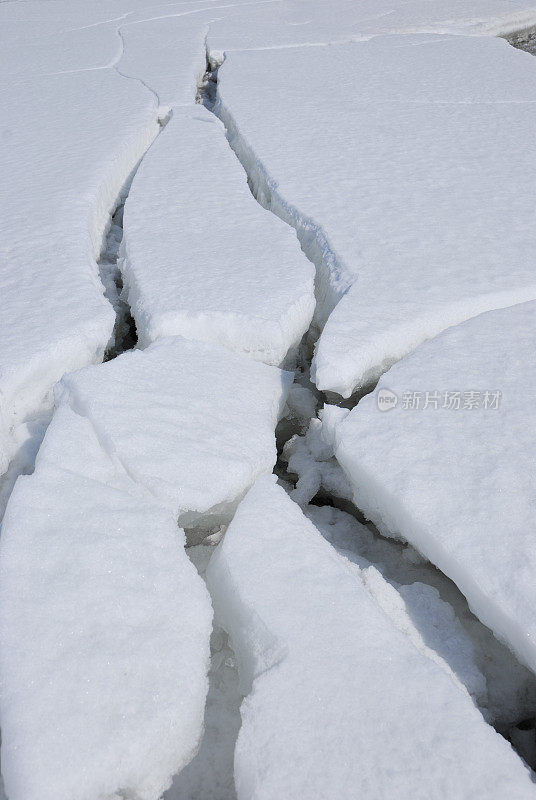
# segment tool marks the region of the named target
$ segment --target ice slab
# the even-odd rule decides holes
[[[156,800],[171,782],[172,775],[192,759],[202,733],[212,611],[207,591],[184,551],[184,537],[171,514],[150,500],[102,450],[89,421],[65,407],[58,409],[39,453],[35,473],[17,481],[3,522],[0,552],[0,594],[2,769],[9,800],[87,800],[91,798],[131,797]]]
[[[480,36],[382,36],[370,41],[323,47],[307,47],[231,53],[219,71],[217,112],[226,123],[232,145],[247,168],[261,201],[297,228],[302,244],[318,268],[316,324],[320,330],[332,311],[316,349],[313,372],[318,387],[347,397],[420,343],[445,328],[484,311],[535,298],[536,290],[532,261],[534,246],[533,206],[528,187],[536,178],[536,159],[526,145],[536,120],[536,60],[499,40]],[[288,81],[288,75],[306,75],[311,91],[304,91],[302,81]]]
[[[496,798],[533,796],[534,789],[529,773],[505,740],[486,724],[464,690],[396,628],[367,592],[359,569],[339,556],[270,476],[262,476],[244,499],[207,569],[207,580],[222,622],[230,635],[244,686],[252,690],[241,706],[242,724],[235,751],[235,781],[238,799],[259,800],[266,798],[347,798],[351,796],[413,798],[486,796]]]
[[[275,3],[254,3],[242,8],[230,8],[210,25],[207,41],[210,50],[218,60],[236,50],[270,49],[321,44],[331,44],[366,38],[382,34],[403,33],[452,33],[500,35],[536,24],[536,11],[532,3],[526,0],[504,2],[500,0],[447,0],[418,0],[410,3],[400,0],[339,0],[335,3],[328,0],[303,0],[299,3],[288,0]]]
[[[291,374],[237,355],[221,347],[175,337],[160,340],[143,351],[130,351],[105,364],[84,369],[64,377],[57,390],[58,402],[67,404],[90,420],[104,449],[122,464],[128,474],[177,516],[182,526],[229,522],[239,500],[260,474],[271,471],[276,461],[275,428],[292,380]]]
[[[198,86],[206,69],[205,37],[210,19],[216,16],[216,12],[197,11],[193,6],[167,8],[165,13],[154,11],[155,18],[125,23],[120,29],[124,50],[119,66],[121,73],[143,80],[157,95],[161,104],[169,106],[194,104]]]
[[[67,371],[101,359],[113,328],[114,314],[103,294],[96,263],[105,229],[125,179],[158,131],[156,100],[139,82],[123,78],[112,69],[36,78],[2,90],[2,102],[10,111],[2,129],[1,147],[4,169],[0,190],[1,217],[0,288],[1,303],[0,330],[0,473],[4,471],[13,449],[11,430],[35,412],[56,381]]]
[[[229,146],[222,124],[202,106],[175,110],[166,128],[144,159],[132,185],[125,209],[122,271],[141,346],[168,335],[222,344],[233,350],[273,365],[282,363],[288,351],[296,348],[309,325],[314,309],[314,269],[301,251],[293,229],[257,204],[248,189],[245,173]]]
[[[467,598],[474,613],[516,652],[521,662],[536,670],[536,628],[534,621],[536,598],[533,576],[536,568],[533,487],[536,476],[535,452],[536,436],[528,421],[533,411],[536,377],[533,366],[536,303],[529,303],[487,313],[446,331],[394,366],[381,380],[375,393],[366,397],[335,427],[336,457],[353,485],[355,504],[386,534],[405,538],[453,580]],[[391,400],[388,412],[378,410],[387,407],[384,398]]]

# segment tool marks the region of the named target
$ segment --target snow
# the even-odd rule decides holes
[[[193,13],[188,5],[184,11],[180,6],[168,10],[168,14],[174,11],[178,16],[166,16],[133,22],[127,22],[120,28],[124,51],[119,67],[122,74],[140,79],[156,93],[162,106],[186,105],[194,103],[198,85],[206,69],[206,59],[204,42],[209,20],[215,12],[208,15],[206,12]]]
[[[535,765],[536,649],[533,535],[534,437],[532,433],[534,318],[536,295],[533,198],[536,61],[494,37],[500,34],[528,48],[536,7],[526,0],[229,0],[31,0],[0,2],[0,90],[7,113],[0,129],[2,171],[0,237],[0,521],[7,503],[0,544],[0,713],[3,769],[8,800],[159,800],[222,800],[530,797],[535,788],[518,755]],[[500,408],[406,409],[403,392],[501,391]],[[352,410],[319,404],[334,394],[355,399],[398,360],[379,387],[397,406],[380,414],[377,393]],[[319,501],[364,511],[382,531]],[[206,569],[217,620],[203,581]],[[490,725],[514,742],[518,756]]]
[[[297,434],[287,441],[283,449],[282,458],[288,465],[288,471],[298,477],[297,484],[291,495],[293,500],[301,505],[305,505],[320,493],[327,496],[344,500],[352,500],[353,494],[351,485],[334,457],[333,447],[323,439],[323,425],[320,419],[312,418],[308,428],[303,437]]]
[[[235,782],[238,798],[346,798],[350,796],[413,798],[448,797],[529,797],[534,790],[528,773],[508,745],[483,719],[465,692],[442,668],[424,655],[392,623],[367,592],[360,569],[338,556],[273,479],[264,475],[245,497],[207,569],[208,585],[218,609],[218,618],[228,631],[238,659],[242,684],[249,693],[241,707],[242,723],[235,751]]]
[[[295,350],[310,322],[314,307],[314,269],[301,251],[293,230],[256,203],[248,188],[244,171],[229,147],[222,124],[202,106],[174,110],[172,118],[145,158],[135,177],[125,208],[124,229],[123,275],[141,346],[165,336],[174,335],[219,344],[272,365],[282,364],[289,350]]]
[[[500,35],[536,24],[536,11],[533,4],[525,1],[482,0],[419,0],[409,3],[404,0],[337,0],[335,7],[331,0],[302,0],[298,3],[288,0],[275,3],[251,3],[249,7],[231,9],[210,25],[207,41],[210,51],[219,60],[237,50],[260,50],[338,43],[366,38],[381,34],[426,32]]]
[[[13,428],[37,411],[56,381],[67,371],[101,359],[113,327],[114,315],[103,295],[96,263],[106,225],[126,177],[158,131],[155,98],[136,81],[126,80],[112,70],[98,70],[36,78],[2,90],[2,104],[11,110],[3,126],[1,142],[4,168],[0,192],[3,211],[0,224],[2,245],[0,341],[0,474],[4,472],[14,451]]]
[[[536,566],[534,550],[534,526],[535,436],[528,421],[533,411],[536,376],[533,367],[535,302],[485,314],[444,332],[393,367],[379,382],[378,391],[388,389],[400,398],[396,407],[386,412],[378,410],[377,392],[364,398],[335,428],[336,456],[353,486],[355,504],[387,535],[396,535],[408,541],[454,581],[467,598],[474,613],[515,651],[521,661],[534,670],[536,666],[535,590],[533,577]],[[445,408],[445,392],[461,392],[460,408]],[[423,392],[418,408],[405,408],[415,392]],[[495,391],[501,391],[499,407],[494,407]],[[428,409],[424,407],[429,392]]]
[[[90,422],[64,406],[57,411],[43,443],[34,475],[18,479],[3,524],[0,552],[0,595],[2,766],[7,795],[12,800],[84,800],[117,796],[156,800],[171,782],[172,775],[192,758],[201,737],[209,654],[208,644],[212,613],[208,593],[182,548],[185,538],[170,513],[145,497],[125,473],[102,450]]]
[[[536,178],[536,163],[529,142],[536,120],[536,61],[501,40],[482,37],[422,35],[378,37],[370,41],[322,47],[306,47],[230,53],[219,71],[217,112],[228,127],[230,142],[249,172],[260,201],[297,228],[302,245],[317,267],[316,331],[325,327],[317,346],[312,371],[317,387],[349,397],[355,389],[367,385],[395,361],[429,337],[480,312],[535,298],[536,290],[532,260],[534,245],[533,206],[529,188]],[[307,75],[308,92],[301,81],[288,81],[288,75]]]
[[[291,374],[237,355],[221,347],[175,337],[158,341],[145,350],[130,351],[103,365],[88,367],[64,377],[57,389],[57,403],[69,405],[75,412],[89,418],[105,451],[120,462],[129,476],[176,516],[182,526],[218,525],[229,521],[239,500],[260,474],[271,471],[276,461],[275,426],[283,409],[292,378]]]
[[[337,508],[311,505],[304,508],[305,514],[339,554],[357,564],[367,576],[366,586],[380,604],[385,596],[390,598],[389,604],[383,603],[384,609],[397,625],[401,624],[421,649],[428,648],[428,655],[453,672],[474,698],[487,721],[505,733],[519,720],[530,718],[536,713],[536,677],[517,661],[512,653],[494,637],[491,631],[479,622],[470,611],[465,598],[451,581],[411,547],[396,540],[380,536],[371,524],[363,525],[349,514]],[[385,587],[387,581],[398,594],[399,598]],[[382,574],[383,581],[374,578],[377,570]]]

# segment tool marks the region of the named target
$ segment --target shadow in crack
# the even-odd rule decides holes
[[[163,800],[236,800],[233,765],[235,744],[241,726],[240,707],[243,697],[239,690],[239,679],[234,656],[226,634],[215,622],[211,638],[211,664],[209,672],[209,688],[205,710],[205,727],[204,734],[197,756],[174,778],[172,786],[165,794]],[[187,548],[187,553],[203,578],[214,547],[205,545],[198,545]]]

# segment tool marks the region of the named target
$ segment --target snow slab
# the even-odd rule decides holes
[[[239,661],[241,679],[250,693],[241,706],[242,724],[235,751],[235,781],[238,799],[306,798],[393,797],[416,800],[434,797],[533,797],[535,791],[528,772],[505,740],[486,724],[468,696],[440,666],[427,658],[396,628],[367,592],[360,569],[337,554],[272,477],[262,476],[244,499],[207,569],[208,586]]]
[[[536,568],[534,499],[536,434],[527,422],[533,413],[536,376],[534,365],[536,302],[487,313],[446,331],[394,366],[381,380],[374,395],[366,396],[335,428],[336,456],[354,487],[354,502],[385,535],[396,535],[408,541],[454,581],[466,597],[473,612],[532,669],[536,671],[536,591],[533,578]],[[380,412],[381,399],[399,397],[395,408]]]
[[[312,372],[318,387],[349,397],[355,389],[373,381],[387,367],[429,337],[480,312],[536,298],[532,255],[535,245],[532,198],[528,189],[536,179],[535,147],[526,144],[536,123],[536,60],[499,40],[481,36],[382,36],[370,41],[323,47],[309,47],[230,53],[219,71],[217,112],[228,128],[230,142],[248,171],[260,200],[297,229],[302,245],[317,267],[316,327],[319,331],[332,311],[316,349]],[[301,81],[289,81],[288,75],[306,75],[308,92]]]
[[[166,10],[168,15],[175,13],[177,16],[156,16],[156,18],[122,25],[120,29],[124,50],[119,66],[120,73],[143,80],[158,96],[160,104],[166,106],[194,104],[198,87],[206,68],[205,38],[209,22],[216,16],[216,12],[197,11],[189,6],[184,11],[179,7]]]
[[[259,206],[250,194],[244,171],[229,146],[222,124],[202,106],[174,110],[172,119],[145,158],[134,179],[125,208],[122,271],[141,346],[165,336],[180,335],[190,339],[218,343],[238,352],[273,365],[281,364],[289,350],[296,349],[311,320],[314,307],[314,268],[302,253],[293,230],[272,214]]]
[[[238,502],[260,474],[271,471],[276,461],[275,426],[282,411],[293,374],[236,355],[225,348],[175,337],[159,340],[144,351],[133,350],[97,367],[89,367],[65,376],[56,389],[57,403],[70,405],[72,409],[90,420],[105,451],[121,464],[132,479],[172,512],[183,526],[218,524],[229,522]]]
[[[123,797],[157,800],[170,784],[172,776],[193,757],[202,734],[212,613],[209,594],[184,551],[184,535],[171,514],[146,497],[102,450],[89,421],[63,406],[56,412],[37,459],[35,474],[18,479],[4,519],[0,549],[0,595],[2,770],[9,800],[94,800]]]
[[[0,146],[5,164],[0,190],[1,219],[0,224],[0,296],[2,300],[0,331],[0,474],[5,471],[13,449],[11,430],[36,411],[54,384],[65,372],[101,359],[115,323],[112,308],[104,297],[96,263],[109,217],[125,180],[158,131],[156,102],[154,96],[136,81],[125,79],[112,70],[96,70],[39,78],[0,90],[3,106],[11,110],[3,128]]]
[[[405,0],[318,0],[283,0],[276,3],[253,3],[245,7],[230,8],[210,25],[207,43],[216,61],[236,50],[253,50],[339,43],[383,34],[402,33],[449,33],[501,35],[536,24],[536,9],[533,2],[509,0],[415,0],[409,3]]]

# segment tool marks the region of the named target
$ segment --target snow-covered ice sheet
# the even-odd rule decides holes
[[[2,106],[11,110],[4,120],[0,145],[4,165],[0,193],[2,212],[0,223],[0,293],[2,308],[0,327],[0,475],[5,469],[13,447],[11,429],[35,411],[62,373],[101,359],[113,328],[114,313],[105,299],[96,264],[105,227],[126,177],[158,131],[156,101],[152,94],[136,81],[125,79],[111,69],[41,78],[0,90]]]
[[[302,0],[298,3],[290,0],[273,3],[252,3],[247,7],[230,9],[210,26],[207,42],[215,57],[220,58],[234,50],[261,49],[336,43],[361,39],[380,34],[425,32],[476,34],[483,33],[499,35],[536,24],[536,8],[532,2],[525,0],[446,0],[359,0]]]
[[[157,800],[170,783],[172,775],[192,759],[202,733],[212,611],[207,591],[184,551],[184,533],[177,528],[173,515],[149,499],[102,450],[89,421],[65,407],[57,411],[43,443],[34,474],[18,480],[4,519],[0,549],[0,594],[2,769],[9,800],[82,800],[123,797]]]
[[[222,124],[202,106],[174,110],[172,118],[145,158],[135,177],[125,208],[122,271],[141,346],[168,335],[180,335],[190,339],[215,342],[275,366],[282,363],[288,351],[296,348],[309,325],[314,309],[314,269],[301,251],[293,230],[255,201],[248,188],[245,173],[229,146]]]
[[[168,106],[194,104],[198,85],[206,69],[205,38],[209,21],[217,14],[202,11],[198,13],[189,7],[183,12],[180,7],[167,9],[168,14],[175,13],[179,16],[156,16],[156,18],[122,25],[120,30],[124,51],[118,68],[122,74],[139,78],[157,94],[160,104]]]
[[[417,799],[435,797],[532,797],[535,793],[528,772],[506,742],[483,719],[464,690],[393,625],[364,587],[361,570],[338,555],[270,476],[262,476],[244,499],[207,569],[207,581],[222,623],[230,634],[244,688],[251,691],[241,706],[242,724],[235,751],[235,783],[239,800],[284,797],[290,800],[351,797]]]
[[[335,428],[335,454],[354,487],[354,503],[386,534],[404,537],[454,581],[467,598],[474,613],[516,652],[521,661],[536,670],[535,512],[534,485],[536,478],[536,436],[530,422],[536,389],[534,363],[536,303],[529,303],[487,313],[446,331],[395,365],[380,381],[377,392],[364,398]],[[378,392],[389,399],[391,391],[399,398],[395,408],[379,411]]]
[[[332,46],[230,53],[218,73],[218,102],[215,109],[228,126],[230,141],[248,170],[261,200],[297,228],[304,247],[318,268],[316,321],[319,329],[338,302],[318,343],[312,370],[319,388],[349,396],[355,388],[376,379],[382,370],[430,336],[481,312],[536,297],[533,257],[535,238],[531,186],[536,179],[536,162],[532,133],[536,124],[536,60],[500,40],[480,36],[383,36],[369,41]],[[299,80],[289,81],[288,75],[306,75],[308,91]]]
[[[229,521],[239,500],[260,474],[271,471],[276,461],[275,430],[293,375],[232,353],[223,347],[172,337],[160,340],[143,351],[133,350],[103,365],[86,368],[64,377],[57,389],[57,402],[67,404],[90,420],[105,450],[122,464],[128,474],[176,515],[181,525],[217,524]]]

